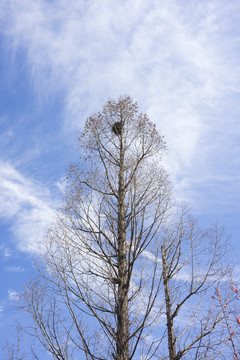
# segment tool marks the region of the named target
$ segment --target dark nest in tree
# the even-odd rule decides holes
[[[113,124],[112,129],[113,133],[116,135],[120,135],[122,130],[122,124],[121,122],[117,122]]]

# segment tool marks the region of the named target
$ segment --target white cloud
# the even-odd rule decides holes
[[[0,250],[3,254],[5,257],[10,257],[12,256],[11,251],[10,249],[3,244],[0,245]]]
[[[19,301],[20,297],[20,294],[16,291],[10,289],[9,291],[8,289],[8,297],[10,301]]]
[[[49,190],[45,188],[40,184],[32,180],[25,177],[10,164],[1,162],[0,165],[0,217],[6,220],[10,220],[14,234],[18,242],[18,248],[23,251],[38,252],[42,250],[41,244],[46,230],[50,225],[55,215],[54,207],[56,208],[57,204],[56,200],[52,199]]]
[[[23,268],[19,266],[7,266],[3,269],[7,272],[11,272],[15,273],[24,272],[24,268]]]
[[[31,67],[33,80],[42,93],[42,86],[52,87],[55,91],[61,86],[66,89],[66,104],[67,122],[79,123],[79,114],[98,107],[109,95],[115,96],[122,92],[129,92],[138,98],[151,109],[155,108],[154,119],[161,113],[165,116],[177,115],[179,111],[183,112],[183,117],[189,126],[192,120],[196,122],[194,108],[200,103],[212,103],[221,93],[234,74],[226,70],[223,55],[223,47],[219,40],[226,21],[223,15],[229,9],[231,4],[223,7],[220,1],[204,1],[200,4],[179,5],[177,1],[162,1],[161,4],[153,0],[147,3],[143,0],[136,0],[116,2],[106,0],[102,2],[96,1],[89,3],[82,1],[75,2],[63,0],[57,3],[44,1],[8,1],[4,0],[6,22],[5,32],[9,37],[14,48],[21,46],[27,50],[29,63]],[[176,119],[172,116],[172,120],[176,125]],[[168,117],[162,121],[168,122]],[[184,115],[188,115],[188,122]]]
[[[62,194],[65,194],[66,190],[67,182],[66,183],[66,179],[67,178],[63,177],[58,181],[57,181],[55,185]]]

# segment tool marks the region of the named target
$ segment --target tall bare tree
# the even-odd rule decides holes
[[[176,211],[172,201],[168,177],[161,165],[162,154],[165,149],[165,142],[147,116],[139,112],[137,104],[128,96],[118,98],[117,102],[109,100],[100,112],[90,117],[79,140],[80,156],[78,164],[71,166],[68,175],[68,184],[64,206],[55,225],[49,232],[46,240],[45,269],[40,271],[40,279],[33,280],[26,288],[22,306],[31,316],[34,321],[34,335],[54,359],[114,359],[119,360],[142,359],[212,359],[223,356],[224,350],[219,323],[223,312],[212,305],[209,297],[210,289],[223,280],[227,272],[222,263],[225,250],[223,233],[216,228],[201,233],[195,220],[190,217],[187,210]]]

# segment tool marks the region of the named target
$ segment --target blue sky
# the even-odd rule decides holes
[[[240,39],[240,2],[236,0],[120,0],[1,0],[0,7],[0,277],[0,338],[4,339],[11,331],[15,314],[11,308],[23,286],[32,273],[31,259],[41,251],[42,238],[61,202],[65,170],[70,162],[77,160],[76,139],[87,117],[100,109],[109,97],[116,98],[122,94],[127,94],[137,101],[141,110],[146,112],[166,139],[168,146],[168,153],[163,162],[173,182],[175,196],[180,200],[189,202],[204,227],[218,220],[231,236],[232,259],[237,263],[240,256],[239,232],[240,200]]]

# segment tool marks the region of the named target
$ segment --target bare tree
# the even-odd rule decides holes
[[[222,309],[215,307],[215,303],[211,302],[211,293],[220,281],[226,288],[225,283],[230,273],[230,268],[223,262],[227,247],[225,241],[226,237],[223,230],[215,226],[204,232],[199,229],[195,220],[183,213],[180,217],[178,221],[174,222],[174,227],[169,226],[164,232],[162,236],[161,254],[162,256],[162,270],[166,312],[169,356],[169,360],[188,359],[216,359],[225,358],[225,341],[220,322],[223,320],[223,314]]]
[[[22,306],[31,316],[34,321],[33,334],[54,359],[114,359],[119,360],[142,359],[212,359],[223,356],[224,350],[219,323],[222,318],[222,311],[212,305],[209,297],[210,289],[223,280],[228,271],[222,262],[225,251],[224,235],[217,227],[205,232],[200,231],[196,222],[184,207],[180,212],[173,205],[168,177],[161,165],[161,158],[165,148],[165,141],[145,114],[139,113],[137,105],[131,98],[121,96],[117,102],[109,100],[101,111],[88,119],[79,141],[80,157],[78,164],[71,166],[68,175],[68,184],[64,206],[55,225],[49,232],[46,240],[45,269],[39,270],[40,278],[32,281],[26,288]]]

